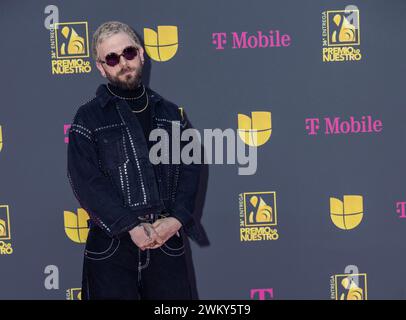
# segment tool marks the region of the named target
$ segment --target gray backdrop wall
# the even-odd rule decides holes
[[[77,214],[79,208],[66,176],[67,128],[79,106],[92,98],[98,85],[104,82],[88,53],[92,34],[101,23],[110,20],[119,20],[132,26],[147,44],[154,40],[145,38],[146,28],[157,30],[159,26],[177,26],[177,38],[165,39],[177,47],[176,54],[167,61],[156,61],[156,57],[148,57],[148,69],[144,81],[163,96],[184,107],[195,128],[239,129],[238,114],[251,116],[254,111],[271,112],[272,119],[268,126],[253,129],[273,129],[269,139],[258,148],[258,166],[255,175],[238,175],[238,165],[209,165],[205,176],[207,188],[202,198],[201,219],[210,244],[202,247],[190,242],[197,290],[201,299],[329,299],[334,298],[406,299],[406,277],[402,274],[406,267],[404,236],[406,228],[404,205],[406,200],[405,139],[405,52],[406,2],[401,0],[375,1],[298,0],[252,1],[123,1],[2,1],[0,5],[1,48],[0,167],[0,266],[2,275],[0,299],[69,299],[78,297],[84,246],[69,235],[69,213]],[[259,206],[248,202],[256,196],[272,209],[273,221],[246,220]],[[277,230],[278,237],[268,240],[244,241],[240,234],[244,228],[259,230]],[[84,40],[82,52],[63,52],[62,43],[68,48],[73,30]],[[72,61],[89,66],[72,73],[58,74],[53,67]],[[60,26],[54,33],[44,25],[57,8]],[[259,34],[268,35],[273,34],[273,46]],[[65,25],[70,33],[65,39],[62,30]]]

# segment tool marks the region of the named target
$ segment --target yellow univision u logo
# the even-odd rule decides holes
[[[156,61],[163,62],[167,61],[174,57],[177,51],[178,47],[178,30],[177,26],[158,26],[156,31],[152,29],[148,28],[144,28],[144,40],[145,48],[146,52],[150,58]]]
[[[238,114],[238,130],[239,136],[244,143],[248,145],[253,147],[257,147],[262,145],[266,143],[269,139],[271,135],[272,131],[272,127],[271,112],[256,111],[251,113],[252,117],[242,114]]]
[[[74,212],[64,211],[64,217],[65,231],[67,236],[73,241],[77,243],[84,243],[86,242],[89,230],[87,221],[89,220],[89,215],[84,209],[80,208],[78,210],[78,214],[72,213]]]
[[[361,222],[363,218],[363,197],[359,195],[344,195],[343,202],[339,199],[332,197],[330,199],[330,215],[331,219],[335,226],[339,228],[344,230],[348,230],[356,228]]]

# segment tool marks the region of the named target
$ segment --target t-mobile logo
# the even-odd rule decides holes
[[[305,128],[308,135],[317,135],[320,130],[326,135],[350,134],[369,133],[378,133],[382,132],[383,128],[383,124],[381,120],[377,119],[373,119],[373,117],[369,115],[358,118],[351,116],[347,119],[344,119],[340,117],[325,117],[321,123],[320,118],[305,118]]]
[[[221,33],[214,33],[212,34],[213,44],[215,45],[217,50],[224,50],[224,46],[225,46],[227,42],[226,39],[227,34],[223,32]]]
[[[406,218],[406,202],[402,201],[396,203],[396,210],[399,215],[399,218]]]
[[[274,298],[273,292],[273,288],[266,288],[264,289],[251,289],[250,296],[251,299],[262,300],[269,300]]]
[[[280,30],[271,30],[268,32],[264,32],[260,30],[253,33],[250,33],[246,31],[242,32],[230,32],[229,36],[230,40],[230,47],[233,49],[250,49],[265,48],[288,47],[291,45],[291,36],[287,34],[283,34]],[[227,42],[227,33],[223,32],[216,32],[212,34],[212,41],[215,46],[216,50],[224,50],[226,46]]]
[[[317,118],[309,118],[305,120],[306,124],[306,130],[307,130],[309,135],[317,135],[317,131],[320,129],[319,123],[321,121]]]

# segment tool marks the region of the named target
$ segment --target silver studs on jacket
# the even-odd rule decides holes
[[[124,175],[126,176],[127,182],[128,198],[127,198],[129,202],[128,205],[131,206],[136,206],[146,204],[147,200],[146,196],[146,192],[144,182],[142,175],[138,157],[137,154],[131,135],[127,126],[125,128],[133,153],[135,160],[139,178],[140,179],[141,189],[143,197],[143,201],[141,203],[139,202],[135,203],[131,203],[130,192],[129,184],[128,179],[127,164],[127,160],[124,165]],[[119,107],[116,103],[116,108],[123,124],[126,125],[125,121],[124,120]],[[129,161],[128,157],[127,159]]]

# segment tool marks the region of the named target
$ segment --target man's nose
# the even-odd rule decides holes
[[[119,57],[120,61],[119,59],[120,63],[120,66],[123,67],[127,66],[127,62],[128,63],[124,56],[121,56]]]

